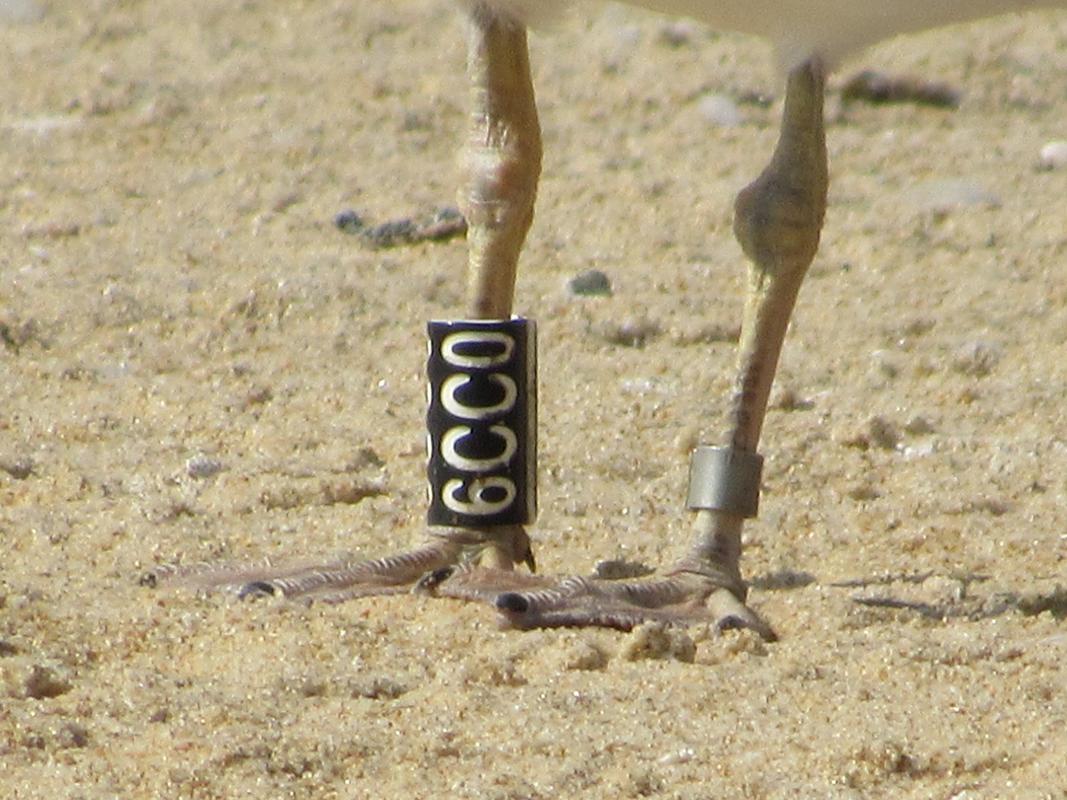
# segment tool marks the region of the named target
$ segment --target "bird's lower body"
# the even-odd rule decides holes
[[[432,527],[425,544],[411,551],[358,563],[308,566],[283,571],[271,568],[161,569],[154,579],[177,577],[206,587],[236,586],[242,595],[271,594],[335,601],[415,590],[429,595],[489,602],[514,627],[597,626],[627,629],[646,621],[682,624],[708,621],[720,629],[746,627],[767,639],[775,638],[771,627],[746,605],[747,588],[740,571],[744,518],[755,515],[759,489],[759,439],[782,344],[797,294],[817,249],[826,204],[827,170],[823,123],[824,70],[818,60],[808,60],[789,73],[779,142],[765,171],[737,196],[734,231],[750,263],[734,394],[722,442],[694,450],[689,505],[692,515],[692,543],[685,558],[647,579],[618,581],[573,577],[545,577],[516,571],[518,565],[534,566],[531,542],[522,523]],[[468,177],[460,202],[468,223],[468,319],[507,320],[511,315],[518,260],[532,217],[541,164],[541,142],[524,26],[477,3],[470,8],[469,74],[471,103],[466,146]]]

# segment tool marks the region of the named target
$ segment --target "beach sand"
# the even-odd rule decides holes
[[[959,109],[841,102],[835,77],[827,113],[832,185],[822,248],[801,294],[762,439],[766,465],[760,518],[747,526],[744,565],[753,603],[782,636],[770,646],[745,633],[501,629],[492,608],[409,596],[310,606],[140,586],[137,578],[157,564],[388,554],[424,536],[424,321],[463,315],[465,249],[460,239],[376,251],[332,223],[347,208],[374,224],[455,203],[466,98],[463,25],[449,2],[51,2],[40,18],[0,24],[0,791],[4,798],[1067,798],[1067,167],[1041,168],[1041,147],[1067,137],[1067,16],[1007,18],[887,43],[846,66],[944,81],[964,92]],[[731,387],[745,263],[730,231],[733,195],[762,168],[775,140],[781,85],[763,43],[610,6],[531,40],[546,151],[537,215],[525,252],[515,310],[540,323],[541,517],[531,532],[543,573],[586,573],[602,558],[668,565],[686,548],[689,519],[683,507],[689,447],[720,437]],[[570,297],[565,281],[592,268],[611,278],[611,297]]]

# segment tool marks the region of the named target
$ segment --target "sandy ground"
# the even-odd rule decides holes
[[[641,650],[636,633],[500,630],[490,608],[404,596],[327,608],[144,588],[137,576],[160,562],[386,553],[419,541],[423,530],[423,321],[462,314],[463,241],[374,251],[332,226],[335,213],[352,207],[375,223],[454,201],[465,99],[462,26],[448,3],[51,0],[42,19],[0,25],[0,724],[0,796],[20,798],[594,798],[598,797],[1067,798],[1067,405],[1067,169],[1039,169],[1040,147],[1067,134],[1067,16],[1013,18],[885,44],[856,64],[944,80],[966,93],[960,109],[830,104],[833,187],[823,246],[802,295],[763,439],[767,465],[761,518],[749,526],[745,562],[754,601],[783,637],[768,647],[745,635],[676,634],[676,648]],[[518,311],[540,321],[542,344],[541,518],[533,533],[544,572],[583,572],[604,557],[668,564],[686,544],[686,448],[720,432],[730,380],[744,263],[730,233],[732,195],[758,170],[774,142],[779,86],[764,45],[611,7],[532,43],[547,152],[538,210],[518,288]],[[613,297],[568,298],[564,281],[593,267],[612,278]],[[642,347],[618,344],[617,327],[629,320],[649,333]],[[714,125],[707,111],[733,102],[739,125]],[[905,610],[859,605],[855,596],[914,602]]]

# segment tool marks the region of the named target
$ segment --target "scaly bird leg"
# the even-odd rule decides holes
[[[727,438],[729,452],[755,455],[784,338],[801,284],[816,253],[825,214],[828,178],[823,112],[825,77],[821,63],[814,59],[795,68],[788,78],[781,133],[775,152],[761,176],[739,193],[735,206],[734,233],[750,262],[748,288],[739,347],[739,373]],[[710,587],[720,582],[708,599],[709,606],[730,622],[757,630],[767,638],[774,637],[770,629],[744,603],[747,592],[740,576],[741,534],[743,516],[711,508],[697,510],[694,526],[694,542],[690,553],[680,566],[680,573],[704,577]]]
[[[465,157],[469,178],[459,200],[468,223],[468,314],[473,320],[506,320],[511,316],[519,255],[533,218],[537,186],[541,170],[542,143],[530,71],[526,31],[522,25],[479,4],[473,5],[469,30],[468,61],[471,107]],[[535,563],[527,534],[521,525],[500,525],[481,528],[441,528],[438,536],[466,541],[475,538],[482,542],[481,563],[488,567],[508,571],[523,562],[533,571]]]
[[[712,486],[690,490],[690,506],[696,509],[691,551],[662,578],[635,582],[523,575],[513,570],[520,561],[534,568],[529,540],[521,524],[479,528],[438,528],[425,545],[411,552],[370,561],[313,568],[193,571],[194,583],[213,586],[243,584],[242,595],[276,593],[333,600],[416,589],[427,594],[491,602],[514,627],[598,626],[628,629],[647,620],[681,624],[710,620],[721,628],[747,627],[772,640],[773,630],[745,605],[747,589],[739,571],[743,518],[754,515],[759,486],[758,442],[781,347],[799,288],[817,249],[826,200],[827,174],[822,112],[824,78],[820,63],[808,62],[789,73],[781,135],[770,165],[736,199],[735,233],[751,263],[739,353],[739,373],[725,448],[698,448],[692,480],[711,480]],[[468,151],[471,182],[461,201],[469,222],[469,312],[474,319],[503,319],[510,314],[518,255],[532,218],[541,151],[524,28],[477,5],[473,10],[469,67],[474,105]],[[161,569],[159,577],[177,574]]]
[[[454,579],[468,585],[468,597],[486,597],[494,593],[497,607],[516,627],[602,625],[626,629],[643,620],[663,620],[684,623],[698,619],[713,620],[719,628],[749,627],[768,640],[775,638],[772,629],[744,604],[748,590],[740,574],[741,534],[744,517],[754,515],[758,492],[759,462],[756,451],[780,351],[797,294],[817,249],[825,209],[828,178],[823,119],[824,76],[821,64],[814,60],[797,67],[789,74],[780,137],[769,166],[736,198],[734,231],[750,263],[748,292],[739,347],[739,371],[725,448],[704,448],[713,462],[720,456],[729,463],[715,474],[694,468],[695,481],[703,471],[719,482],[708,494],[697,486],[693,544],[688,555],[661,580],[611,583],[584,579],[572,579],[517,591],[502,590],[502,582],[469,570]],[[459,584],[450,593],[461,594]]]
[[[472,104],[466,153],[470,179],[459,200],[469,225],[468,312],[473,320],[506,320],[511,313],[518,257],[532,218],[541,161],[540,131],[530,74],[525,28],[512,20],[492,13],[486,5],[475,4],[471,11],[468,63]],[[368,561],[285,568],[265,564],[253,567],[225,565],[157,568],[142,579],[145,584],[174,581],[203,588],[236,588],[241,596],[272,594],[329,601],[406,591],[424,574],[432,574],[449,566],[475,561],[497,570],[511,571],[518,564],[535,565],[529,539],[522,525],[508,524],[473,529],[441,527],[432,530],[428,542],[411,551]]]

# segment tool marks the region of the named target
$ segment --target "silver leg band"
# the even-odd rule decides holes
[[[691,461],[687,508],[717,510],[748,518],[757,516],[763,460],[762,456],[756,453],[724,447],[699,446],[693,452]]]

